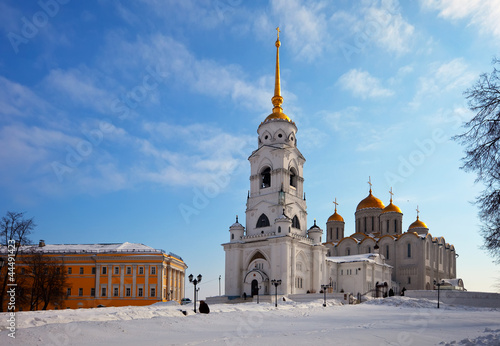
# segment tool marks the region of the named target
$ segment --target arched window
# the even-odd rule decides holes
[[[394,230],[396,234],[398,230],[397,224],[397,220],[394,220]]]
[[[407,257],[410,258],[411,258],[411,243],[408,243],[407,246]]]
[[[346,253],[345,251],[346,255],[346,256],[350,256],[351,252],[349,247],[347,248],[346,249]]]
[[[271,169],[268,167],[267,167],[263,169],[261,173],[261,188],[266,188],[271,186]]]
[[[291,168],[290,171],[290,186],[295,187],[296,189],[297,185],[297,173],[295,169],[296,168]]]
[[[298,217],[295,215],[292,220],[292,227],[299,229],[300,229],[300,223]]]
[[[268,218],[265,214],[261,214],[257,222],[256,228],[258,228],[270,226],[270,223]]]
[[[368,232],[367,231],[367,220],[365,216],[364,218],[364,233]]]
[[[389,250],[389,245],[386,245],[386,259],[390,259]]]
[[[386,225],[387,226],[386,229],[386,233],[389,234],[389,224],[390,226],[389,220],[387,220]]]
[[[372,225],[371,226],[371,230],[374,231],[374,226],[375,220],[373,216],[372,215],[371,221]]]
[[[278,233],[281,233],[281,226],[278,226]]]
[[[338,241],[339,237],[339,229],[337,226],[336,231],[336,238]]]

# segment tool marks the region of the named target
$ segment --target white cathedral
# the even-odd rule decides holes
[[[226,257],[225,264],[225,296],[232,297],[263,295],[274,293],[274,284],[280,283],[277,289],[280,295],[320,292],[327,285],[330,292],[349,292],[359,296],[379,288],[391,289],[396,295],[401,289],[434,289],[434,281],[456,278],[456,253],[453,245],[446,243],[443,237],[437,238],[432,237],[426,224],[419,219],[417,207],[417,220],[411,224],[405,233],[402,228],[403,213],[392,201],[392,189],[390,202],[386,207],[380,199],[373,196],[370,181],[369,195],[358,204],[355,214],[355,233],[346,237],[344,220],[337,212],[337,204],[335,200],[335,211],[326,222],[326,242],[321,242],[324,232],[316,223],[307,230],[307,209],[303,186],[303,167],[306,160],[297,147],[297,126],[283,111],[280,84],[279,48],[280,43],[278,30],[274,97],[272,97],[273,111],[258,127],[258,147],[249,157],[251,167],[250,186],[246,211],[246,228],[237,221],[230,228],[230,242],[223,244]]]

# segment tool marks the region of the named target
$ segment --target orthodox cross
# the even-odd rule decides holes
[[[393,194],[394,195],[392,191],[392,186],[389,192],[391,196],[390,199],[392,203]]]
[[[280,31],[279,27],[276,28],[277,32],[277,37],[279,40],[279,35]]]
[[[335,213],[337,211],[337,207],[339,204],[337,201],[336,197],[335,199],[336,200],[332,203],[335,204]]]
[[[419,208],[417,204],[417,210],[416,208],[417,214],[417,220],[419,217]]]
[[[370,193],[372,189],[371,176],[369,176],[369,180],[368,183],[370,187]]]

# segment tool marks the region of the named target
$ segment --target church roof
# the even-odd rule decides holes
[[[401,209],[397,206],[392,203],[392,198],[390,204],[385,207],[382,212],[382,213],[393,212],[402,213]]]
[[[418,219],[420,218],[417,215],[417,220],[410,225],[408,230],[419,228],[424,228],[428,229],[428,227],[425,223]]]
[[[372,191],[370,188],[369,195],[359,203],[356,209],[356,211],[357,211],[368,208],[376,208],[383,209],[386,207],[385,206],[381,200],[372,195]]]

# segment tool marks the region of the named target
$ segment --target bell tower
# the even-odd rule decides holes
[[[249,157],[251,167],[250,184],[250,192],[247,200],[246,219],[246,235],[280,235],[292,233],[303,236],[307,236],[307,211],[303,188],[303,167],[305,159],[298,149],[296,137],[297,129],[296,125],[283,111],[282,104],[284,99],[281,95],[279,49],[281,44],[279,38],[279,27],[275,45],[277,49],[276,54],[275,87],[272,99],[273,108],[271,114],[258,126],[258,148]],[[287,228],[283,222],[284,218],[292,221]]]

